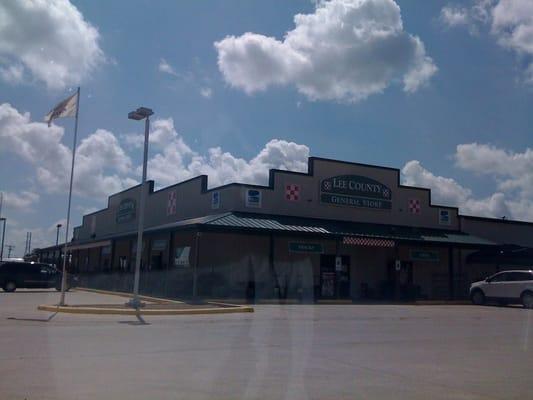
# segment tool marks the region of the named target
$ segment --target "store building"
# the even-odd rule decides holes
[[[154,192],[153,181],[149,182],[142,256],[141,293],[173,297],[199,296],[213,298],[230,298],[255,300],[276,298],[312,301],[321,299],[376,300],[398,300],[466,298],[470,282],[507,267],[526,268],[533,265],[533,224],[506,220],[461,216],[456,208],[431,204],[430,189],[400,185],[399,169],[310,157],[307,174],[271,169],[268,186],[233,183],[208,190],[208,176],[200,176]],[[130,291],[136,255],[136,235],[140,185],[109,196],[107,208],[84,216],[82,224],[74,229],[74,237],[70,245],[71,257],[70,270],[79,274],[86,286]],[[55,252],[58,248],[41,249],[42,260]]]

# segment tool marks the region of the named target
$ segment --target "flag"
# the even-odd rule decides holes
[[[44,121],[47,122],[49,127],[54,119],[58,118],[76,116],[77,111],[78,93],[77,91],[75,94],[69,97],[61,102],[57,105],[45,116]]]

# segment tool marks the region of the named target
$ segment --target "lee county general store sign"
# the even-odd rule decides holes
[[[325,179],[321,182],[320,191],[320,199],[322,203],[363,208],[382,209],[392,209],[392,194],[390,188],[383,184],[370,178],[356,175],[343,175]]]

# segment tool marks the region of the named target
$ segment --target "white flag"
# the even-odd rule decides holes
[[[45,116],[44,121],[47,122],[49,127],[54,119],[58,118],[76,116],[77,111],[77,107],[78,93],[75,94],[64,100],[57,105]]]

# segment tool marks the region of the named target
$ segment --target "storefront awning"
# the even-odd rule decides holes
[[[362,239],[375,239],[372,245],[387,246],[393,246],[395,242],[419,242],[450,245],[459,245],[467,247],[474,246],[489,246],[495,243],[482,238],[457,231],[444,230],[403,226],[363,223],[284,216],[269,216],[258,214],[233,212],[211,217],[198,224],[208,228],[255,231],[313,234],[324,236],[342,237],[346,244],[355,244]]]
[[[101,241],[83,244],[73,245],[69,245],[68,247],[68,251],[77,250],[87,249],[92,248],[109,246],[111,245],[111,241],[109,240],[105,240],[107,241]]]

